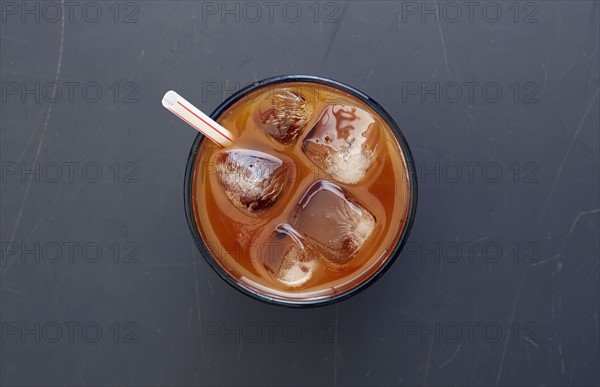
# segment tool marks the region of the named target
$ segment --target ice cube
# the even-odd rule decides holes
[[[259,104],[256,111],[259,120],[265,132],[274,139],[286,145],[293,143],[312,116],[313,110],[312,106],[300,93],[287,88],[276,88],[267,92]]]
[[[268,207],[274,203],[285,187],[286,174],[283,162],[277,157],[259,151],[238,149],[221,152],[217,157],[216,169],[218,178],[229,200],[238,208],[247,213],[255,213]]]
[[[349,105],[331,105],[325,109],[320,118],[303,141],[302,147],[306,155],[320,168],[339,182],[349,184],[357,183],[364,177],[374,161],[379,142],[380,130],[372,115],[366,111],[357,107]]]
[[[292,226],[307,237],[316,242],[320,251],[326,259],[337,264],[344,264],[350,261],[373,233],[376,221],[371,213],[352,198],[340,187],[333,183],[323,180],[319,180],[311,185],[299,202],[297,207],[292,216]]]
[[[287,286],[296,287],[303,285],[312,277],[313,271],[318,255],[316,248],[308,241],[301,236],[293,227],[288,224],[279,224],[274,231],[256,250],[260,252],[260,261],[269,274],[277,281]]]

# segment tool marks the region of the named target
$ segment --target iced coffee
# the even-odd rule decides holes
[[[258,88],[236,100],[215,120],[235,135],[235,143],[224,148],[210,141],[202,141],[195,161],[192,184],[193,216],[203,243],[216,263],[227,276],[248,292],[285,302],[300,303],[331,298],[355,288],[375,275],[390,258],[406,226],[411,200],[410,180],[406,158],[398,139],[386,120],[365,100],[334,86],[310,82],[282,82]]]

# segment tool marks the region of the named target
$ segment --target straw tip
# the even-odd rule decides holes
[[[166,92],[164,96],[163,95],[162,103],[165,108],[169,108],[173,106],[176,102],[179,97],[179,96],[175,91],[171,90],[167,91],[169,92]]]

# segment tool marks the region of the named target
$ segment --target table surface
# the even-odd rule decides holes
[[[4,385],[598,385],[599,353],[599,2],[593,1],[471,2],[371,1],[221,2],[160,1],[64,2],[2,2],[1,47],[1,155],[2,169],[1,380]],[[363,292],[340,303],[315,309],[297,310],[262,304],[232,289],[208,266],[195,246],[185,218],[182,191],[185,165],[195,133],[159,105],[165,90],[175,89],[204,111],[212,111],[226,97],[250,82],[290,72],[330,77],[360,89],[380,103],[400,125],[414,154],[419,183],[419,204],[414,226],[402,255],[379,281]]]

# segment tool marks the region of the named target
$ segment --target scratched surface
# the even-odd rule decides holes
[[[2,248],[1,305],[2,334],[0,382],[5,385],[597,385],[599,356],[599,100],[598,3],[593,1],[502,2],[474,3],[472,13],[466,6],[416,2],[301,2],[251,5],[233,2],[150,1],[125,3],[97,2],[82,13],[83,4],[62,18],[42,3],[3,2],[1,32],[1,232]],[[419,209],[405,253],[375,285],[351,299],[332,306],[308,310],[290,310],[258,303],[230,288],[209,268],[195,247],[185,221],[182,195],[184,167],[195,133],[162,108],[159,101],[166,90],[175,89],[205,111],[211,111],[231,92],[252,81],[284,73],[307,73],[325,76],[353,85],[375,98],[397,121],[411,145],[419,173]]]

